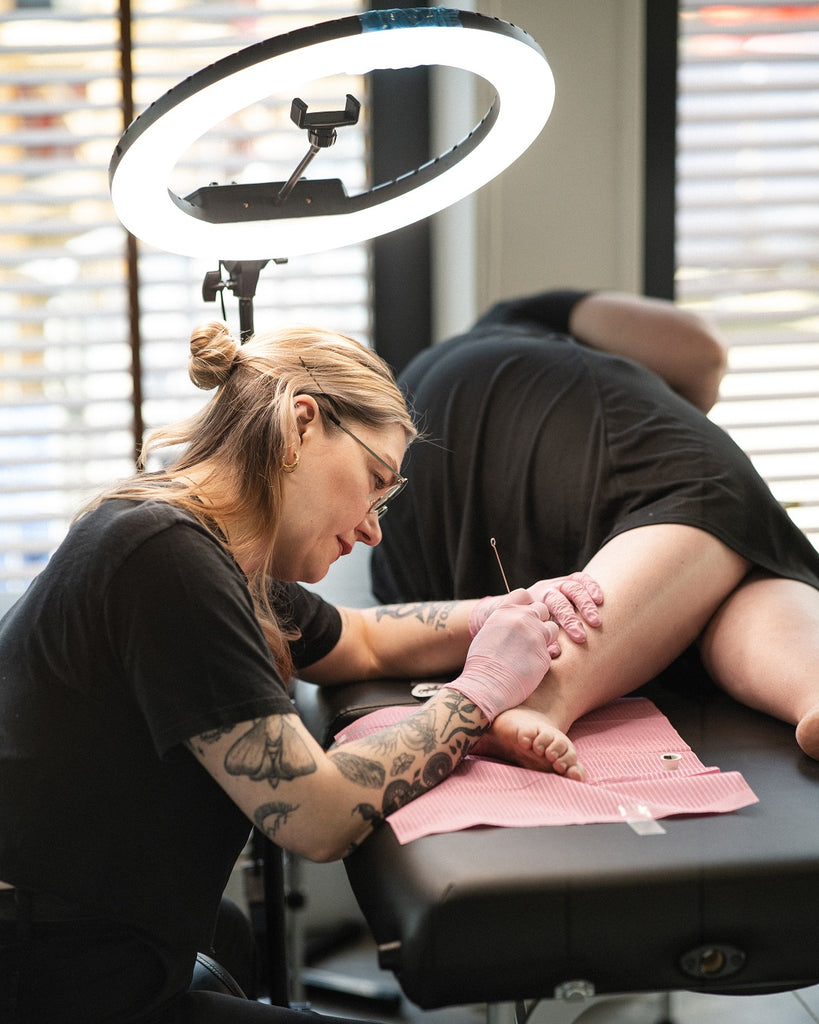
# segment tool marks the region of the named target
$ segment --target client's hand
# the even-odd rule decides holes
[[[490,722],[502,712],[518,705],[537,687],[548,670],[551,661],[550,648],[556,641],[558,626],[548,620],[549,610],[543,603],[511,604],[506,596],[507,603],[497,608],[486,620],[470,646],[462,674],[446,686],[462,693],[478,706]]]
[[[585,623],[593,628],[599,627],[602,621],[597,608],[603,601],[602,589],[590,575],[584,572],[576,572],[571,574],[537,582],[525,590],[517,590],[508,595],[483,598],[473,608],[469,617],[470,636],[475,637],[490,614],[503,603],[513,599],[518,603],[529,601],[545,605],[554,621],[563,628],[570,639],[577,643],[584,643],[586,639]]]

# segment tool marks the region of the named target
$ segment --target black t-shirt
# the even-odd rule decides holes
[[[383,522],[383,540],[371,557],[373,593],[382,602],[481,597],[505,589],[489,539],[495,536],[511,588],[582,569],[601,547],[619,533],[655,523],[687,524],[708,531],[740,554],[771,573],[819,587],[819,554],[788,516],[730,436],[648,370],[631,361],[590,348],[530,317],[543,316],[549,302],[525,301],[496,308],[466,334],[426,350],[411,361],[401,376],[426,437],[412,446],[407,462],[408,485]]]
[[[245,579],[221,542],[193,517],[165,503],[111,500],[77,521],[38,579],[0,623],[0,880],[76,901],[93,914],[135,925],[169,947],[202,948],[209,941],[220,895],[251,828],[247,819],[182,744],[193,735],[260,716],[295,712],[255,617]],[[342,628],[338,611],[294,583],[277,587],[276,608],[303,632],[293,651],[297,668],[316,661],[336,646]]]

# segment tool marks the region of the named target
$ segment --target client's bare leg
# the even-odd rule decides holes
[[[603,587],[602,627],[587,630],[588,641],[580,646],[562,637],[562,651],[542,683],[523,705],[499,715],[481,743],[480,752],[529,767],[554,770],[575,779],[584,777],[575,750],[565,734],[578,717],[632,691],[656,675],[697,638],[712,615],[748,572],[749,564],[710,534],[684,525],[660,524],[629,531],[616,537],[597,553],[585,568]]]
[[[819,760],[819,591],[803,583],[768,576],[754,572],[730,595],[710,621],[703,635],[701,646],[704,663],[713,679],[739,701],[796,726],[796,739],[805,753]]]

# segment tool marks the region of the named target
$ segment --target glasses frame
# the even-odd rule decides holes
[[[385,493],[373,499],[368,509],[368,514],[375,512],[379,519],[383,517],[388,510],[388,503],[404,490],[409,480],[397,471],[351,430],[342,423],[337,415],[330,409],[323,410],[331,422],[354,440],[371,456],[387,469],[396,478],[396,482],[387,489]],[[300,362],[321,393],[328,401],[332,401],[302,358],[298,357]]]
[[[388,488],[385,493],[373,499],[368,510],[368,514],[375,512],[379,519],[383,517],[388,510],[388,503],[404,490],[409,480],[399,473],[388,463],[340,421],[338,417],[330,410],[326,410],[326,415],[335,425],[359,444],[368,453],[391,472],[396,479],[395,483]]]

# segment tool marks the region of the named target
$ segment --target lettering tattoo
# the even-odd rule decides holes
[[[231,746],[225,757],[225,769],[232,775],[246,775],[254,781],[267,781],[274,790],[281,781],[290,781],[300,776],[312,774],[318,769],[315,760],[297,731],[288,723],[286,715],[274,715],[267,718],[255,720],[253,726]]]
[[[404,604],[383,606],[376,611],[377,622],[384,618],[402,619],[413,617],[425,625],[429,626],[435,630],[446,629],[448,620],[457,602],[452,601],[448,602],[419,602]]]

